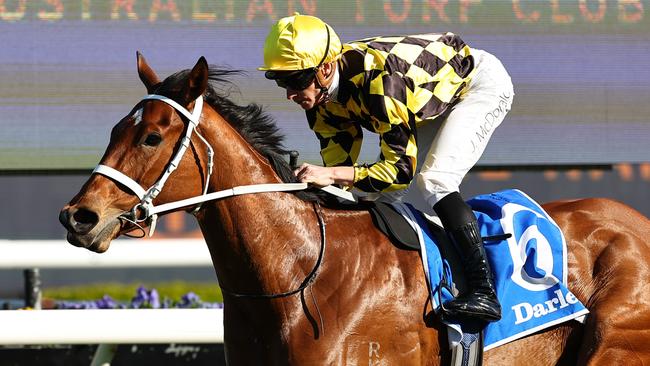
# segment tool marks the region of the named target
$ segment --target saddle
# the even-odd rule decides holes
[[[477,196],[467,201],[475,213],[483,234],[488,234],[483,240],[488,258],[493,266],[497,294],[502,305],[502,318],[497,322],[490,323],[481,331],[482,326],[467,325],[466,319],[445,318],[444,304],[460,292],[465,292],[464,272],[455,249],[439,222],[431,223],[430,218],[406,204],[388,204],[375,201],[365,208],[376,225],[396,247],[406,250],[419,250],[426,278],[429,282],[429,298],[436,312],[447,327],[447,333],[450,338],[452,365],[468,365],[467,359],[481,360],[480,351],[493,348],[563,322],[571,320],[582,322],[589,311],[580,301],[563,302],[562,298],[576,298],[567,287],[565,278],[567,265],[566,244],[560,228],[540,205],[523,192],[515,189],[501,191]],[[510,247],[523,240],[530,241],[534,240],[549,243],[543,249],[532,243],[528,244],[525,259],[510,251]],[[550,311],[536,311],[543,304],[558,302],[562,302],[562,306]],[[484,336],[484,346],[477,346],[478,342],[472,337],[465,337],[469,332]],[[530,281],[526,278],[553,280],[543,289],[530,285],[538,285],[538,280]],[[424,314],[425,318],[432,317],[432,313]],[[419,248],[419,240],[423,239],[422,248]],[[447,283],[450,277],[455,283]],[[478,364],[474,360],[469,364]]]
[[[396,247],[407,250],[421,250],[420,242],[417,234],[402,214],[395,210],[392,205],[382,202],[374,202],[368,209],[377,228],[389,238]],[[443,227],[429,220],[426,220],[430,232],[434,237],[442,256],[449,264],[452,274],[453,282],[448,284],[453,288],[452,294],[456,296],[458,292],[463,292],[466,288],[465,278],[463,269],[461,259]],[[487,236],[482,238],[484,242],[500,241],[508,238],[512,234],[503,234],[505,235]]]
[[[369,211],[377,228],[388,237],[395,246],[401,249],[408,250],[421,250],[420,241],[417,234],[406,219],[391,205],[383,202],[373,202],[373,206],[369,207]],[[427,220],[429,230],[434,237],[443,258],[449,263],[452,273],[453,283],[447,283],[453,289],[452,294],[456,295],[466,289],[464,273],[459,255],[447,235],[443,227],[437,224]]]

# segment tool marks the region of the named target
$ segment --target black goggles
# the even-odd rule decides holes
[[[298,91],[303,90],[309,87],[313,81],[316,75],[317,68],[311,68],[313,69],[302,70],[295,72],[291,72],[284,75],[278,72],[270,71],[266,71],[266,77],[274,80],[279,87],[286,89],[296,90]]]

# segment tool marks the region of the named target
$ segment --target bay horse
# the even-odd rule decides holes
[[[431,310],[419,252],[399,249],[374,227],[370,214],[364,209],[345,210],[318,204],[318,197],[287,192],[268,192],[242,195],[174,208],[195,214],[210,252],[219,283],[224,289],[224,331],[227,362],[232,365],[441,365],[450,360],[445,330]],[[149,93],[159,97],[145,98],[112,129],[110,142],[99,164],[130,178],[124,182],[101,173],[92,174],[76,196],[62,210],[59,216],[71,244],[97,252],[105,252],[113,239],[134,229],[136,224],[146,226],[147,209],[128,182],[148,188],[164,177],[166,186],[149,199],[149,203],[159,205],[240,186],[297,181],[283,155],[282,137],[272,119],[256,104],[241,106],[231,102],[222,90],[232,71],[210,67],[202,56],[193,68],[173,74],[162,82],[138,52],[138,75]],[[566,322],[485,352],[485,365],[650,365],[650,220],[622,203],[606,199],[581,199],[547,204],[543,206],[561,227],[568,244],[568,287],[590,311],[585,324]],[[197,133],[182,142],[191,123]],[[178,168],[170,174],[164,173],[174,159]],[[177,159],[172,156],[185,145],[188,151]],[[211,151],[216,162],[209,167]]]

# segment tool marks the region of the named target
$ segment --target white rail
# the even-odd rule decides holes
[[[81,310],[0,310],[0,323],[3,329],[0,333],[0,345],[94,344],[99,344],[91,365],[108,365],[116,350],[115,344],[146,343],[223,343],[223,309],[85,309]],[[203,239],[163,239],[159,240],[118,240],[113,242],[107,252],[100,254],[73,246],[62,240],[36,241],[10,240],[0,240],[0,269],[52,268],[87,268],[160,267],[199,267],[212,265],[210,254]]]
[[[63,240],[46,240],[42,241],[20,240],[0,240],[0,268],[8,269],[41,268],[65,268],[132,267],[192,267],[211,266],[212,262],[207,246],[203,239],[160,239],[158,240],[117,240],[112,243],[107,251],[101,254],[92,252],[83,248],[75,247]]]
[[[10,345],[85,344],[179,343],[223,343],[223,313],[222,309],[95,309],[91,310],[0,310],[0,322],[3,330],[0,334],[0,345]]]

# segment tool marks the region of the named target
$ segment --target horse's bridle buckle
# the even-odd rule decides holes
[[[147,221],[150,217],[150,209],[151,205],[140,202],[133,207],[130,212],[130,215],[133,220],[134,221],[138,223]]]

